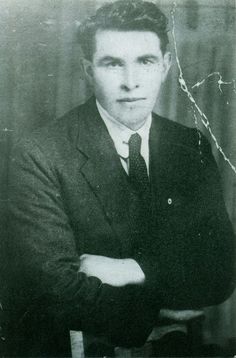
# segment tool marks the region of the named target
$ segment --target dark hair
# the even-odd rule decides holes
[[[168,42],[167,27],[168,21],[166,17],[154,3],[140,0],[119,0],[115,2],[108,3],[99,8],[94,16],[87,18],[79,27],[79,41],[86,58],[91,60],[92,58],[95,46],[95,35],[97,30],[103,30],[138,31],[150,31],[156,33],[160,40],[162,53],[165,53]]]

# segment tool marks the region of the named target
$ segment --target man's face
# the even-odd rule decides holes
[[[91,63],[87,62],[86,72],[89,73],[90,81],[92,83],[95,95],[98,101],[109,114],[121,123],[134,130],[136,130],[142,126],[147,117],[153,109],[157,98],[159,94],[162,82],[164,81],[170,65],[170,54],[167,53],[163,56],[160,46],[160,41],[158,37],[155,33],[147,31],[131,31],[101,30],[96,33],[94,55]]]

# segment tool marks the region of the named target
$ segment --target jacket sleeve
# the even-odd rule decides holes
[[[58,182],[56,170],[50,162],[49,156],[45,156],[36,143],[29,141],[16,147],[12,153],[9,178],[9,208],[8,212],[9,224],[8,256],[11,267],[11,275],[13,290],[11,299],[16,309],[20,308],[23,321],[38,311],[46,313],[59,325],[82,330],[92,334],[105,336],[116,345],[128,346],[141,345],[149,334],[153,325],[153,317],[148,306],[144,310],[145,302],[144,291],[138,287],[132,286],[117,288],[104,284],[95,277],[88,277],[79,271],[80,264],[72,229],[61,198],[60,182]]]
[[[235,236],[225,206],[221,186],[219,173],[208,142],[205,137],[201,134],[201,145],[196,152],[195,174],[188,172],[193,176],[185,181],[193,184],[184,188],[191,200],[184,198],[181,206],[174,208],[174,202],[170,213],[166,210],[160,220],[159,226],[172,227],[168,232],[159,228],[158,237],[151,238],[149,247],[145,246],[136,256],[137,261],[145,273],[146,283],[151,301],[155,301],[158,296],[158,304],[164,307],[175,309],[199,308],[221,303],[232,294],[235,284]]]

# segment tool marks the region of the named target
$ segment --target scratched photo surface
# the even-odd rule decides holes
[[[0,235],[4,236],[6,229],[4,213],[7,200],[8,159],[12,147],[16,141],[24,135],[30,135],[32,130],[56,119],[74,107],[84,102],[91,94],[81,71],[80,62],[81,53],[78,45],[77,28],[86,16],[94,14],[97,8],[107,1],[97,0],[33,0],[0,0],[0,182],[1,186],[0,215],[1,230]],[[235,0],[161,0],[157,2],[169,20],[169,30],[170,50],[172,54],[172,66],[160,97],[157,101],[155,111],[159,114],[190,127],[198,127],[209,140],[221,174],[225,203],[231,220],[236,231],[236,61]],[[229,347],[235,345],[236,329],[236,301],[234,293],[224,304],[206,309],[206,318],[204,324],[204,339],[209,343],[218,343]],[[5,271],[7,264],[3,256],[1,263]]]

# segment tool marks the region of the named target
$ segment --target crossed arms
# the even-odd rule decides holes
[[[61,197],[55,166],[58,159],[52,160],[50,152],[50,143],[47,150],[42,150],[38,144],[30,141],[22,148],[16,150],[13,154],[10,177],[10,226],[12,231],[9,246],[9,257],[13,266],[14,288],[19,285],[19,291],[23,294],[22,301],[25,306],[35,304],[35,310],[39,309],[37,303],[46,297],[48,308],[60,321],[64,321],[66,325],[95,334],[103,334],[118,345],[138,345],[145,341],[155,322],[160,308],[193,308],[220,302],[232,292],[233,233],[221,197],[215,166],[209,161],[210,170],[205,176],[204,188],[208,186],[208,180],[214,183],[209,184],[210,202],[201,194],[201,210],[204,211],[207,204],[207,218],[200,215],[196,218],[201,225],[195,224],[192,229],[176,246],[174,239],[161,231],[160,236],[140,256],[121,259],[98,255],[78,254],[73,231]],[[129,342],[122,340],[128,336]],[[70,172],[70,177],[77,177]],[[27,291],[21,289],[27,286]],[[60,312],[56,309],[59,304]],[[68,186],[72,184],[68,180]]]
[[[84,254],[80,257],[80,267],[79,271],[84,273],[88,276],[94,276],[101,280],[102,284],[108,284],[113,286],[118,287],[124,286],[130,284],[142,284],[145,279],[145,275],[136,261],[132,259],[116,259],[103,256]]]

